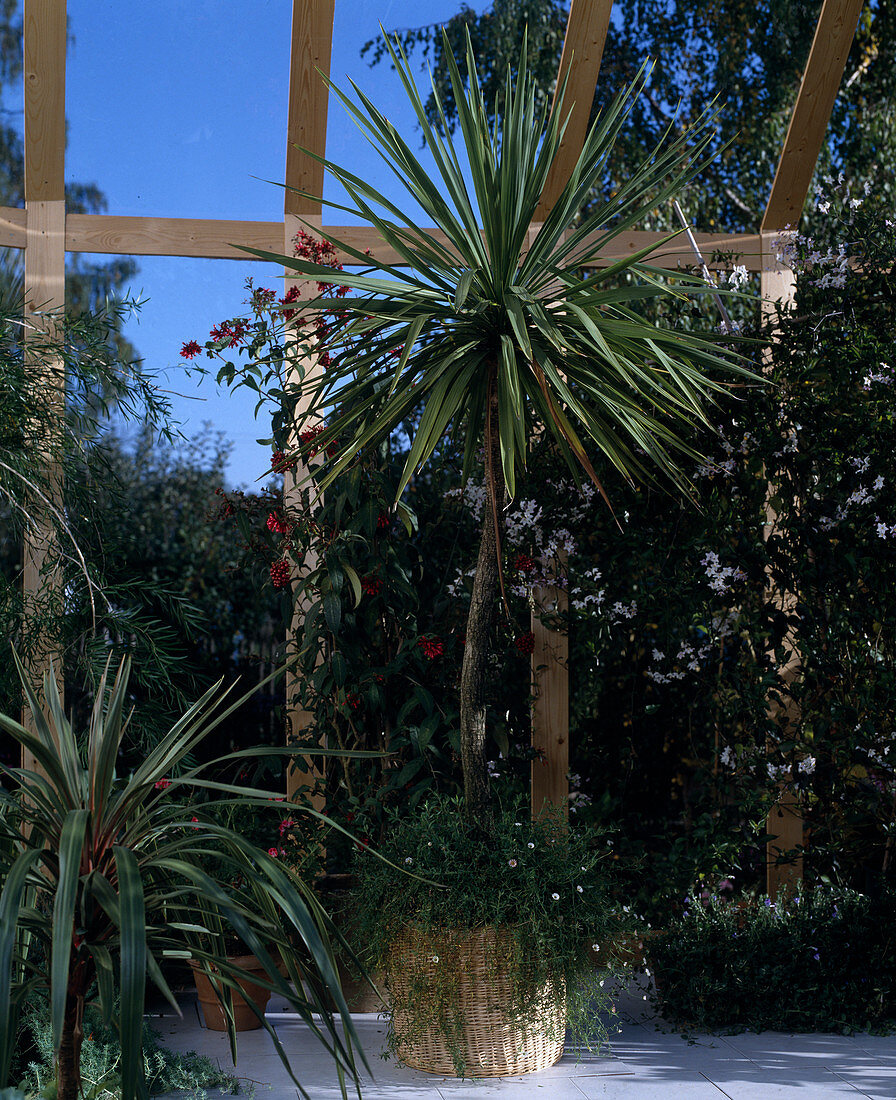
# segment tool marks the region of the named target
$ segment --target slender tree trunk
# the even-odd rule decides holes
[[[480,544],[468,617],[460,687],[460,731],[466,817],[488,828],[493,820],[485,753],[488,669],[492,629],[499,588],[499,564],[493,505],[497,508],[498,520],[502,523],[505,487],[498,443],[497,400],[493,383],[490,388],[489,425],[486,434],[486,481],[488,492],[483,515]]]
[[[87,980],[86,968],[83,962],[72,963],[69,975],[69,983],[60,1045],[56,1060],[57,1100],[78,1100],[81,1082],[80,1067],[80,1059],[83,1040],[83,1017]]]

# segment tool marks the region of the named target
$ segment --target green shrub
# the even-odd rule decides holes
[[[824,886],[788,901],[764,898],[748,905],[721,901],[716,898],[691,898],[686,912],[667,932],[652,939],[649,958],[655,970],[659,1004],[664,1017],[677,1024],[709,1031],[761,1030],[847,1032],[892,1030],[896,1025],[896,897],[890,890],[875,896]]]
[[[212,1088],[228,1093],[238,1093],[238,1081],[206,1057],[193,1052],[182,1053],[169,1050],[159,1044],[157,1032],[144,1021],[142,1047],[145,1078],[149,1095],[156,1095],[183,1090],[196,1094]],[[99,1100],[121,1100],[121,1046],[119,1036],[112,1027],[104,1023],[98,1009],[88,1008],[84,1023],[85,1037],[81,1055],[81,1076],[84,1095]],[[35,1094],[44,1095],[55,1087],[54,1053],[48,1006],[31,1011],[24,1024],[31,1037],[36,1058],[30,1061],[19,1084],[27,1095]]]

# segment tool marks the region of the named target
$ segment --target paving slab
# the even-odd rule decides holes
[[[597,1055],[569,1044],[560,1062],[546,1070],[513,1078],[462,1080],[423,1073],[397,1064],[386,1049],[386,1020],[373,1014],[357,1014],[352,1019],[374,1076],[362,1078],[362,1100],[588,1100],[884,1100],[896,1100],[896,1036],[796,1035],[770,1032],[735,1035],[694,1035],[675,1031],[654,1014],[649,1001],[644,1001],[644,982],[634,982],[614,996],[615,1011],[600,1018],[610,1033],[610,1042]],[[171,1049],[204,1053],[238,1078],[243,1092],[253,1092],[256,1100],[295,1100],[297,1092],[265,1031],[240,1033],[235,1068],[226,1035],[204,1028],[193,998],[185,998],[182,1019],[168,1013],[150,1020]],[[303,1021],[273,1001],[268,1016],[310,1100],[337,1100],[341,1095],[332,1060]]]

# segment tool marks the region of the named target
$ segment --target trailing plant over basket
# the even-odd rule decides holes
[[[566,1021],[578,1042],[598,1046],[607,1038],[596,1012],[607,1003],[604,982],[616,964],[609,946],[625,934],[624,922],[610,895],[611,865],[609,846],[599,832],[569,830],[558,811],[532,821],[526,803],[496,813],[493,828],[487,831],[464,815],[460,797],[434,796],[410,816],[389,815],[377,853],[391,861],[387,864],[360,845],[356,854],[357,887],[352,900],[354,923],[351,941],[370,970],[400,965],[394,953],[408,936],[427,944],[435,970],[435,984],[424,993],[411,983],[406,992],[407,1003],[396,1003],[397,986],[390,982],[393,1010],[400,1008],[416,1034],[433,1026],[443,1034],[456,1061],[460,1056],[452,994],[459,977],[451,956],[457,952],[458,929],[497,929],[501,950],[486,951],[486,965],[510,983],[507,1021],[527,1019],[548,988],[557,1004],[566,1003]],[[393,1047],[412,1037],[393,1033],[389,1036]],[[439,942],[446,943],[445,958],[431,954]],[[595,971],[595,953],[606,969]],[[399,869],[411,870],[417,879],[402,875]]]
[[[577,477],[594,475],[587,448],[603,454],[626,478],[642,480],[658,472],[681,485],[680,457],[697,458],[692,442],[696,426],[707,422],[705,406],[732,381],[751,377],[736,353],[713,336],[659,328],[645,320],[641,308],[648,299],[702,295],[710,289],[703,279],[655,270],[644,263],[649,248],[584,278],[578,273],[651,208],[675,193],[700,170],[700,158],[711,140],[712,116],[658,147],[608,200],[592,204],[583,220],[573,222],[598,181],[645,78],[642,74],[593,125],[563,193],[535,232],[530,232],[563,130],[564,109],[538,114],[523,45],[517,81],[506,78],[502,118],[491,128],[468,42],[468,91],[452,56],[449,65],[464,150],[430,124],[404,54],[389,45],[390,54],[417,116],[425,144],[437,163],[433,178],[383,114],[356,88],[358,103],[333,88],[413,200],[447,239],[447,248],[423,231],[392,202],[351,171],[324,161],[355,205],[343,208],[373,226],[406,266],[380,263],[385,275],[342,273],[342,283],[358,293],[343,299],[323,338],[327,369],[300,374],[303,405],[316,434],[297,454],[314,452],[330,465],[316,484],[325,489],[351,465],[422,409],[396,492],[397,501],[414,473],[437,453],[446,435],[462,442],[466,479],[484,457],[487,497],[467,626],[460,690],[460,730],[466,813],[485,822],[491,815],[486,763],[486,691],[490,635],[500,583],[497,538],[505,501],[516,494],[533,435],[549,437]],[[311,280],[330,280],[331,269],[305,260],[249,250]],[[302,319],[334,311],[331,295],[302,302]],[[369,256],[332,236],[331,241],[358,264],[369,265]]]

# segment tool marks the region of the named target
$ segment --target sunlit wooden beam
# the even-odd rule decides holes
[[[323,157],[325,151],[329,93],[324,77],[329,77],[334,15],[334,0],[294,0],[288,105],[285,210],[286,215],[321,215],[320,202],[302,197],[289,187],[320,197],[323,189],[323,167],[302,150],[309,150]]]
[[[557,88],[569,73],[563,104],[564,116],[569,115],[564,134],[548,174],[534,222],[543,222],[567,183],[582,150],[587,132],[592,104],[610,19],[612,0],[572,0],[569,13],[559,69]]]
[[[762,231],[774,231],[797,226],[825,137],[864,0],[824,0],[806,65],[779,160],[770,195],[760,227]]]
[[[64,185],[66,12],[65,0],[24,0],[24,24],[24,274],[26,386],[40,391],[48,417],[56,417],[61,432],[65,413],[64,378],[59,360],[30,351],[29,345],[54,337],[65,300],[65,189]],[[33,424],[35,459],[43,465],[44,478],[41,493],[22,494],[28,519],[23,541],[22,591],[25,608],[37,603],[41,609],[62,604],[63,578],[57,551],[56,514],[62,508],[62,481],[56,425],[42,422]],[[23,657],[32,687],[39,689],[45,673],[55,668],[58,689],[63,696],[61,655],[53,650],[53,640],[32,637]],[[37,764],[31,753],[22,749],[22,765],[33,770]],[[23,725],[34,730],[32,715],[23,713]],[[20,215],[8,220],[20,229]],[[32,610],[30,620],[35,623],[39,618]]]

